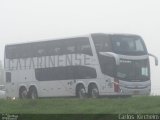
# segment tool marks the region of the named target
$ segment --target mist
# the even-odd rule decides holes
[[[88,34],[91,33],[129,33],[141,35],[144,40],[148,49],[149,53],[154,53],[158,58],[160,54],[159,48],[159,44],[160,34],[159,35],[160,27],[160,16],[159,18],[160,10],[160,2],[157,0],[122,0],[93,0],[83,0],[79,1],[73,0],[36,0],[29,0],[25,1],[21,0],[1,0],[0,3],[0,60],[4,60],[4,46],[7,44],[20,43],[34,41],[62,38]],[[154,59],[150,59],[151,65],[151,71],[152,93],[155,94],[160,94],[160,85],[159,76],[160,68],[154,66]]]

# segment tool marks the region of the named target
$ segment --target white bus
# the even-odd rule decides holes
[[[5,63],[6,95],[7,97],[24,98],[29,98],[34,99],[40,97],[49,97],[72,96],[76,96],[82,98],[87,95],[90,97],[97,97],[100,95],[132,95],[136,94],[145,95],[149,95],[151,91],[150,69],[149,58],[150,55],[155,58],[155,63],[158,64],[158,60],[155,56],[148,53],[144,42],[140,36],[131,34],[110,34],[96,33],[89,35],[69,38],[43,41],[19,44],[6,45],[5,50]]]

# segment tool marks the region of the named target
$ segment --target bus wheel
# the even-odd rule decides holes
[[[28,96],[30,99],[34,99],[33,100],[38,98],[38,96],[36,88],[31,88],[29,91]]]
[[[79,85],[77,89],[77,94],[78,98],[82,99],[86,97],[86,91],[83,85]]]
[[[89,87],[89,96],[92,98],[98,98],[99,96],[99,91],[96,85],[92,84],[94,85],[91,85],[90,89]]]
[[[22,87],[19,91],[19,95],[20,99],[26,99],[27,97],[27,89],[24,87]]]

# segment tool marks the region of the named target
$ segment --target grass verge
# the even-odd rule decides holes
[[[55,98],[47,99],[27,100],[0,100],[0,113],[8,113],[27,114],[110,114],[133,113],[137,114],[146,113],[159,113],[160,109],[160,97],[158,96],[146,96],[140,97],[142,96],[136,96],[138,97],[122,98],[111,98],[87,99],[67,98]]]

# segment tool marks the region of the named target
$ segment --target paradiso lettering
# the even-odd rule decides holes
[[[95,63],[93,59],[94,58],[88,55],[82,54],[67,54],[69,55],[52,56],[46,56],[38,57],[28,58],[12,59],[8,59],[4,62],[8,62],[4,64],[8,65],[4,67],[6,68],[6,69],[11,71],[12,70],[20,70],[41,68],[58,67],[73,66],[80,65],[84,66],[83,65],[87,66],[85,65],[93,65]]]

